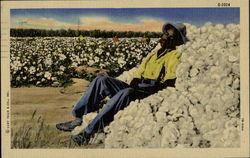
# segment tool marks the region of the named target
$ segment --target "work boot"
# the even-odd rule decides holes
[[[85,133],[84,131],[76,135],[72,135],[71,138],[72,140],[80,146],[81,145],[88,145],[89,141],[90,141],[91,135],[86,133],[86,131]]]
[[[75,120],[63,123],[56,124],[56,128],[60,130],[67,131],[71,131],[76,127],[81,125],[82,123],[82,119],[80,118],[76,118]]]

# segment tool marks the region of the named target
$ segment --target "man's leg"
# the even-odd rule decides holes
[[[113,120],[114,116],[118,111],[123,109],[129,104],[132,99],[134,91],[134,89],[132,88],[127,88],[120,91],[114,96],[113,96],[107,104],[102,110],[90,123],[85,129],[85,132],[89,134],[90,134],[99,127],[101,123],[107,124]]]
[[[73,116],[77,117],[81,117],[86,114],[92,112],[96,111],[99,109],[98,105],[101,101],[103,99],[107,96],[108,96],[111,98],[117,93],[121,90],[126,88],[130,86],[128,84],[124,82],[110,77],[106,75],[99,75],[92,81],[87,90],[81,98],[74,107],[72,111]]]
[[[87,90],[78,102],[74,107],[72,111],[73,116],[75,116],[76,120],[71,121],[57,124],[56,127],[60,130],[67,131],[71,131],[77,126],[81,125],[82,121],[82,116],[87,113],[95,111],[99,109],[98,105],[102,99],[106,97],[107,96],[112,97],[119,91],[129,86],[129,85],[124,82],[121,81],[110,77],[106,75],[99,75],[92,81]]]
[[[122,90],[121,90],[114,96],[113,96],[107,104],[102,110],[90,123],[82,132],[77,135],[73,135],[72,138],[78,145],[86,145],[90,139],[91,135],[93,135],[98,129],[98,128],[102,126],[102,122],[104,126],[111,122],[114,118],[114,115],[120,110],[124,109],[130,102],[131,101],[139,98],[140,99],[144,98],[150,95],[150,93],[145,93],[141,91],[138,91],[132,88],[126,88]]]

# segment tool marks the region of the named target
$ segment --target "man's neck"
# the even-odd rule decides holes
[[[160,48],[157,53],[157,56],[158,58],[164,55],[173,50],[175,49],[171,48]]]

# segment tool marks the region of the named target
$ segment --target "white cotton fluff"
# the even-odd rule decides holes
[[[78,126],[75,128],[74,129],[71,133],[72,135],[76,135],[83,131],[93,119],[97,116],[97,112],[93,112],[89,113],[83,116],[83,121],[81,125],[82,126]],[[89,144],[94,144],[103,143],[103,142],[105,138],[105,134],[103,133],[102,133],[98,132],[100,133],[95,133],[93,137],[92,136],[89,142]]]
[[[168,87],[155,94],[141,100],[132,101],[124,110],[118,112],[109,126],[105,127],[105,138],[104,142],[105,148],[177,148],[200,147],[240,147],[240,121],[239,117],[240,111],[239,107],[240,103],[240,69],[239,65],[240,53],[239,45],[240,31],[239,25],[235,24],[224,25],[222,24],[214,25],[208,23],[203,26],[199,27],[187,24],[187,36],[189,40],[186,44],[178,47],[177,50],[182,53],[181,62],[178,66],[176,74],[177,78],[175,88]],[[136,67],[119,76],[118,79],[122,80],[128,83],[132,80]]]
[[[135,73],[137,68],[135,68],[137,67],[133,68],[129,71],[124,71],[121,75],[116,78],[120,80],[121,80],[127,83],[130,83],[132,79],[131,76],[133,76]]]
[[[90,122],[97,116],[97,113],[95,112],[91,112],[93,113],[90,113],[86,115],[83,116],[83,121],[81,126],[77,126],[71,133],[74,135],[78,134],[85,129]]]

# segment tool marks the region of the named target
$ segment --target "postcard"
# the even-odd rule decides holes
[[[119,1],[84,0],[82,1],[1,1],[1,146],[3,158],[45,157],[118,157],[249,157],[249,2],[245,0],[219,0],[211,1],[205,0],[197,1],[193,0]]]

